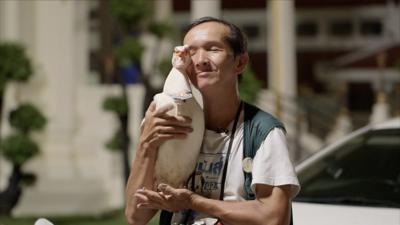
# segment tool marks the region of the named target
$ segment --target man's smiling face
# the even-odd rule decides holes
[[[223,24],[216,22],[205,22],[194,27],[188,31],[184,38],[183,44],[189,46],[192,63],[188,72],[191,80],[202,92],[207,90],[210,88],[223,88],[229,85],[235,84],[237,75],[241,72],[237,70],[238,57],[235,57],[231,48],[227,42],[226,38],[230,31],[229,27]]]

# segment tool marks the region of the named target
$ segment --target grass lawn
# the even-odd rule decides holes
[[[127,225],[126,221],[124,217],[123,210],[110,213],[109,214],[97,217],[87,217],[83,216],[71,217],[49,217],[48,219],[56,225]],[[0,216],[0,225],[33,225],[37,218],[13,218]],[[158,213],[148,225],[158,225]]]

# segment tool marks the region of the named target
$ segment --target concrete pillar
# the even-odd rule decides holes
[[[388,40],[395,41],[400,41],[400,25],[399,27],[400,19],[400,3],[396,4],[394,0],[388,0],[390,1],[386,1],[386,13],[384,19],[384,32],[385,36]]]
[[[18,2],[16,1],[7,0],[3,1],[0,1],[0,41],[6,41],[15,40],[18,36],[18,29],[19,17]],[[0,190],[4,189],[8,183],[8,177],[11,172],[12,168],[10,163],[4,159],[0,153]],[[3,106],[2,111],[2,118],[0,118],[2,124],[8,123],[8,115],[6,114]],[[6,129],[2,128],[5,126],[1,126],[1,133],[3,137]],[[3,99],[3,105],[5,101]]]
[[[123,202],[123,184],[120,169],[120,156],[106,151],[104,144],[111,137],[117,124],[113,115],[103,110],[101,106],[103,101],[107,96],[120,94],[120,86],[88,85],[85,78],[88,74],[88,1],[43,0],[37,1],[0,1],[0,32],[10,34],[10,30],[14,29],[16,36],[11,39],[20,41],[27,47],[27,51],[32,60],[34,67],[35,74],[29,82],[23,85],[11,84],[7,86],[3,108],[4,112],[1,125],[2,135],[7,135],[12,131],[6,119],[6,114],[21,102],[31,102],[40,108],[48,120],[47,128],[42,132],[36,132],[33,137],[41,147],[41,154],[24,165],[24,169],[37,175],[38,179],[34,186],[24,189],[24,193],[13,213],[14,216],[39,215],[67,215],[90,214],[97,215],[112,209],[122,208]],[[128,92],[133,108],[130,112],[130,129],[134,138],[138,136],[142,110],[141,105],[144,91],[141,86],[129,87]],[[9,172],[3,162],[0,160],[0,189],[5,186]],[[14,8],[14,14],[10,13],[10,6],[4,7],[5,3],[9,4],[19,2],[18,7]],[[11,20],[3,21],[4,11],[7,7],[8,18],[18,17],[17,20]],[[5,28],[13,25],[13,29]]]
[[[337,116],[335,124],[334,124],[333,128],[327,136],[326,141],[326,143],[332,143],[338,140],[343,137],[349,133],[353,130],[352,122],[348,111],[346,107],[343,107],[339,113],[339,115]]]
[[[342,99],[342,103],[341,108],[338,114],[337,116],[336,114],[336,119],[335,123],[332,128],[329,132],[326,138],[326,143],[331,143],[343,137],[352,131],[353,129],[352,121],[350,115],[348,108],[347,95],[348,97],[348,83],[346,82],[339,82],[341,83],[336,83],[336,86],[338,86],[338,90],[337,94],[340,100],[341,99]]]
[[[152,86],[158,88],[162,87],[164,80],[165,75],[161,75],[158,70],[158,66],[162,61],[171,57],[172,55],[173,44],[171,39],[169,37],[165,37],[160,40],[154,35],[150,33],[142,33],[140,39],[141,43],[145,46],[145,50],[142,55],[141,60],[141,66],[144,76],[149,76],[149,80]],[[172,19],[173,9],[171,0],[153,0],[154,14],[154,19],[156,22],[172,24]]]
[[[372,113],[370,117],[370,124],[379,123],[389,119],[390,117],[390,107],[388,103],[387,102],[387,98],[386,93],[382,92],[378,92],[380,93],[377,93],[376,101],[375,102],[372,109]]]
[[[290,147],[295,150],[292,156],[297,161],[301,154],[299,131],[300,127],[298,122],[297,101],[296,57],[295,36],[295,28],[294,21],[295,17],[294,4],[294,0],[267,0],[268,48],[268,87],[275,95],[276,110],[274,114],[281,119],[285,126],[288,133],[289,143]]]
[[[34,81],[20,89],[25,99],[29,101],[33,100],[42,110],[48,120],[46,130],[36,136],[42,151],[40,155],[26,165],[26,169],[38,175],[38,179],[35,186],[25,189],[23,197],[12,213],[17,216],[28,215],[61,215],[98,214],[107,210],[121,207],[123,201],[122,194],[122,179],[118,170],[120,163],[119,156],[109,154],[104,148],[104,144],[111,135],[113,131],[115,123],[111,115],[102,110],[101,105],[104,98],[109,95],[118,93],[119,87],[105,87],[89,86],[84,82],[88,72],[88,1],[40,0],[42,1],[20,1],[21,7],[20,25],[22,29],[20,35],[29,37],[28,48],[35,67]],[[38,208],[37,202],[41,204]],[[24,40],[28,38],[20,37]]]
[[[277,98],[276,116],[280,117],[286,122],[290,114],[289,110],[293,110],[293,104],[297,95],[296,62],[295,33],[294,19],[295,15],[294,8],[294,1],[290,0],[285,1],[275,0],[267,1],[268,6],[267,10],[268,26],[268,75],[269,89],[273,90],[276,94]]]
[[[3,0],[5,1],[0,1],[0,40],[2,41],[7,40],[11,40],[15,41],[18,40],[19,34],[19,20],[20,16],[19,9],[20,2],[19,1],[9,0]]]
[[[219,18],[221,17],[221,1],[219,0],[191,0],[191,19],[192,21],[196,19],[201,17],[208,16]]]
[[[40,134],[39,140],[42,150],[49,159],[42,167],[46,175],[56,177],[72,176],[73,171],[68,160],[52,160],[61,158],[68,159],[72,148],[63,146],[70,146],[77,123],[75,102],[76,98],[76,91],[83,74],[87,74],[84,68],[87,64],[87,53],[83,51],[85,42],[81,39],[87,32],[87,24],[79,20],[79,13],[83,5],[80,1],[45,0],[41,1],[0,1],[0,7],[2,19],[1,28],[4,39],[21,42],[27,49],[28,56],[32,59],[35,74],[29,82],[23,85],[9,84],[6,91],[5,109],[12,109],[12,106],[25,101],[32,102],[41,109],[48,121],[45,131]],[[50,169],[54,163],[53,168],[60,168],[60,170]],[[2,126],[5,126],[4,119]]]
[[[377,74],[377,77],[375,81],[374,89],[376,93],[376,99],[372,109],[372,113],[370,117],[370,123],[377,123],[382,122],[390,118],[390,107],[387,101],[387,82],[385,79],[385,74],[384,72],[387,67],[387,54],[386,52],[382,52],[377,55],[376,60],[377,63],[381,73]]]
[[[74,29],[73,27],[74,34],[75,32],[74,39],[75,43],[71,43],[74,47],[73,57],[75,65],[74,69],[75,77],[74,79],[75,83],[74,85],[84,85],[88,83],[90,78],[89,79],[88,71],[90,71],[89,66],[89,57],[90,47],[89,34],[88,30],[90,26],[89,25],[88,13],[89,9],[89,3],[86,1],[75,1],[75,19],[73,23]]]
[[[157,42],[160,42],[154,46],[153,50],[153,54],[155,54],[155,60],[152,61],[157,63],[158,64],[154,67],[158,68],[158,65],[164,60],[168,60],[169,62],[172,56],[173,48],[173,42],[170,35],[163,38]],[[172,26],[172,21],[173,9],[172,0],[155,0],[155,21],[166,23],[167,23]],[[163,74],[163,76],[157,76],[158,78],[162,77],[163,78],[168,74]]]
[[[155,21],[159,21],[160,22],[171,19],[173,9],[171,0],[154,0],[154,17]]]
[[[76,1],[59,1],[35,1],[35,8],[35,45],[34,56],[36,63],[40,65],[42,75],[45,76],[46,83],[43,87],[42,92],[46,109],[47,116],[51,122],[48,124],[47,131],[48,138],[56,143],[66,143],[70,141],[74,128],[75,130],[76,121],[73,104],[75,99],[77,74],[76,71],[75,59],[76,29],[75,19],[76,13],[75,7]]]

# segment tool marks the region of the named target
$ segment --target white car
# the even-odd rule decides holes
[[[295,225],[400,225],[400,118],[396,118],[381,124],[370,125],[351,133],[341,140],[328,146],[298,165],[296,168],[302,188],[300,193],[293,202],[293,220]]]

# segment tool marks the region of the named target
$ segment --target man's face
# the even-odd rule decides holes
[[[202,91],[212,88],[223,88],[235,85],[236,79],[236,75],[240,73],[237,68],[238,61],[234,55],[229,44],[225,41],[225,37],[230,33],[229,27],[216,22],[205,22],[194,27],[184,36],[183,44],[189,46],[192,63],[188,70],[189,76],[192,82]]]

